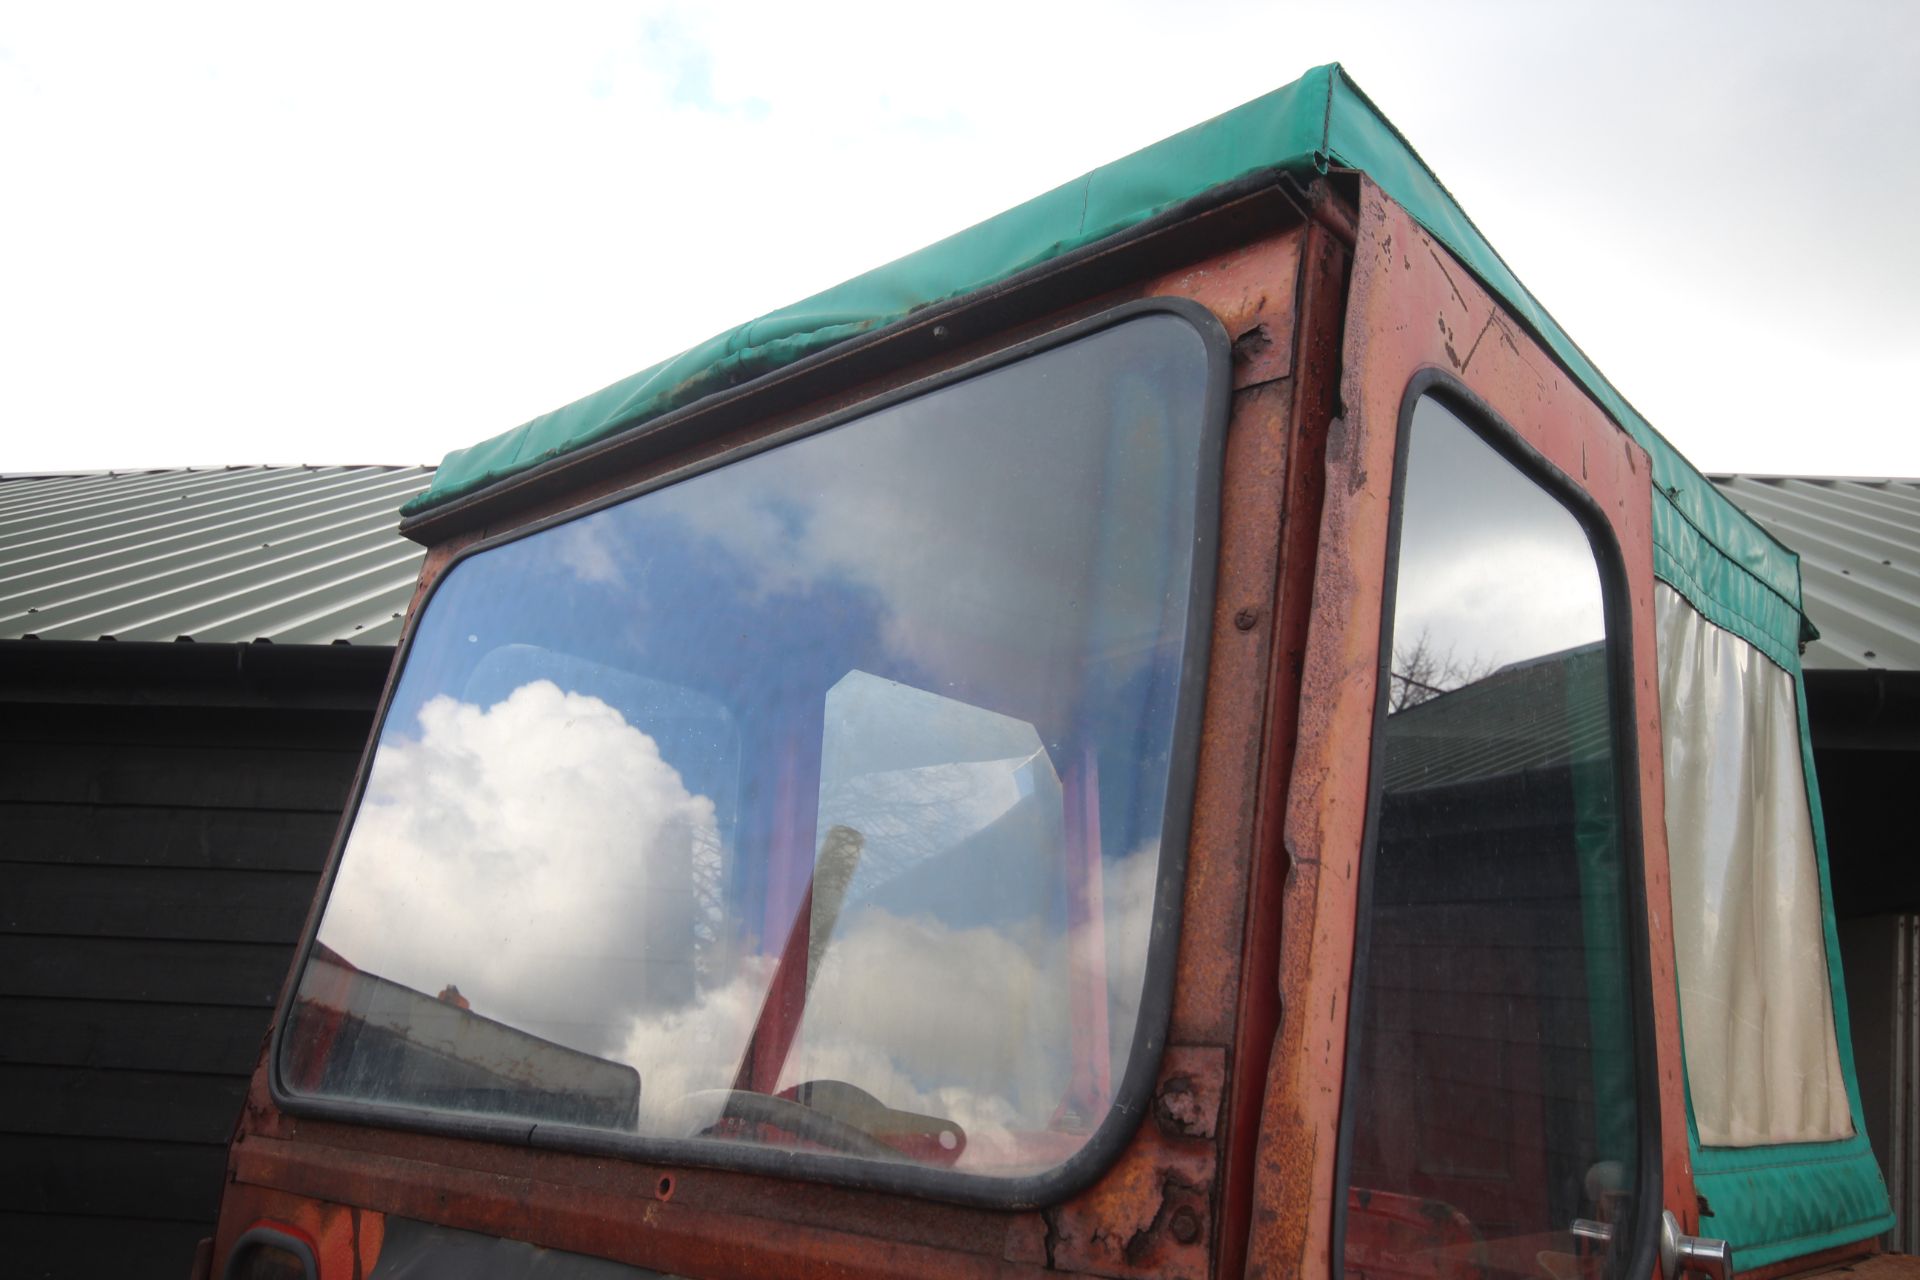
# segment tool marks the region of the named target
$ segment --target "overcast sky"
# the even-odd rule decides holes
[[[1920,201],[1920,6],[1905,4],[1130,4],[568,5],[39,5],[0,1],[0,471],[269,462],[431,462],[730,327],[878,264],[1337,59],[1408,136],[1527,284],[1645,415],[1707,470],[1920,476],[1920,433],[1908,390],[1920,377],[1920,246],[1909,229]]]

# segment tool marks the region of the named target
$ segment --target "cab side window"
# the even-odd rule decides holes
[[[1634,1196],[1639,1132],[1628,870],[1613,728],[1611,662],[1600,564],[1586,530],[1569,506],[1437,399],[1417,402],[1405,442],[1382,717],[1376,731],[1372,833],[1365,857],[1348,1098],[1344,1259],[1346,1275],[1600,1277],[1623,1249]]]

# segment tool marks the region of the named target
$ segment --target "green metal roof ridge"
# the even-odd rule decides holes
[[[1102,167],[905,257],[742,325],[507,432],[447,455],[428,490],[403,507],[403,515],[416,515],[861,334],[884,328],[927,306],[958,298],[1140,223],[1211,190],[1263,173],[1305,174],[1342,166],[1363,171],[1468,268],[1650,456],[1663,526],[1677,521],[1700,533],[1688,547],[1708,547],[1732,565],[1694,566],[1691,578],[1703,582],[1734,567],[1791,608],[1799,634],[1772,637],[1772,647],[1795,646],[1813,633],[1802,615],[1798,558],[1710,484],[1610,383],[1520,281],[1409,144],[1337,62],[1313,68],[1293,83]]]

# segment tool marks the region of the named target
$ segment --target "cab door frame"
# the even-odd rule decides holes
[[[1388,568],[1396,446],[1403,405],[1417,377],[1428,370],[1474,398],[1597,504],[1620,554],[1626,585],[1624,639],[1632,656],[1632,678],[1619,694],[1630,701],[1631,743],[1620,743],[1635,784],[1646,956],[1641,1024],[1654,1057],[1641,1107],[1658,1113],[1643,1142],[1641,1186],[1657,1176],[1661,1193],[1642,1204],[1633,1275],[1648,1274],[1660,1207],[1672,1210],[1686,1232],[1697,1229],[1698,1213],[1689,1161],[1672,938],[1654,639],[1651,482],[1648,458],[1436,239],[1362,175],[1358,175],[1358,215],[1342,337],[1340,398],[1325,434],[1326,469],[1310,619],[1300,678],[1296,753],[1286,801],[1283,837],[1288,869],[1280,914],[1280,1025],[1262,1096],[1246,1274],[1319,1278],[1335,1273],[1336,1211],[1344,1196],[1337,1174],[1356,935],[1381,653],[1383,590]]]

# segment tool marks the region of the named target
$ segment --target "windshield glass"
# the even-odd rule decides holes
[[[1220,464],[1205,423],[1210,356],[1200,332],[1179,316],[1151,312],[469,556],[435,590],[410,644],[281,1046],[281,1082],[299,1095],[665,1138],[765,1144],[1008,1175],[1046,1171],[1079,1150],[1110,1111],[1134,1048],[1161,857],[1171,778],[1197,548],[1212,545],[1195,520]]]

